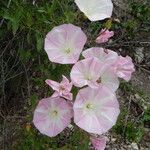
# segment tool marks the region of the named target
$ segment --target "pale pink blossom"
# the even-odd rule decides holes
[[[72,100],[72,93],[70,92],[72,88],[72,83],[70,82],[69,81],[64,75],[63,78],[61,82],[59,83],[55,81],[48,79],[45,81],[55,92],[54,93],[52,96],[52,97],[56,97],[60,96],[65,98],[69,100]]]
[[[117,63],[114,63],[113,67],[112,67],[117,76],[124,79],[124,80],[129,81],[131,78],[132,73],[135,71],[134,65],[132,61],[131,57],[127,56],[125,57],[119,56],[117,61],[115,62]]]
[[[80,90],[77,95],[76,99],[74,103],[73,110],[74,108],[74,120],[75,124],[84,130],[90,133],[96,134],[100,135],[108,131],[114,124],[115,126],[119,113],[120,113],[119,106],[118,102],[114,93],[112,93],[109,89],[105,87],[101,87],[94,89],[88,87]]]
[[[94,150],[104,150],[106,146],[106,137],[102,136],[100,137],[91,137],[90,139],[92,144],[94,148]]]
[[[71,105],[68,104],[65,100],[65,99],[59,97],[55,98],[49,97],[50,98],[46,98],[39,101],[39,103],[34,112],[33,122],[35,126],[41,133],[50,137],[53,137],[57,135],[61,132],[71,123],[71,119],[73,116],[73,111]]]
[[[99,34],[99,35],[96,39],[96,43],[99,43],[97,44],[108,42],[109,39],[113,36],[114,36],[114,32],[112,31],[107,30],[109,29],[102,29]]]
[[[46,36],[45,41],[45,50],[48,56],[49,60],[56,63],[65,64],[73,64],[77,62],[84,46],[86,42],[87,38],[86,36],[81,29],[81,28],[71,24],[64,24],[53,28]]]
[[[114,92],[118,89],[119,85],[119,81],[118,78],[114,72],[110,69],[110,65],[107,65],[110,63],[105,63],[100,61],[95,57],[90,57],[76,63],[73,67],[71,71],[71,79],[74,85],[78,87],[82,87],[87,85],[91,87],[92,88],[97,88],[100,86],[105,86],[109,88],[112,92]]]
[[[75,0],[75,2],[81,11],[87,16],[89,20],[94,21],[102,20],[106,18],[110,18],[112,14],[113,8],[113,4],[111,0]]]
[[[116,63],[117,57],[118,59],[118,54],[115,52],[111,50],[98,47],[94,47],[90,48],[82,52],[83,57],[86,58],[95,57],[97,58],[102,62],[108,65],[113,64],[115,61]]]
[[[82,60],[76,63],[73,67],[70,74],[71,78],[72,81],[74,85],[78,87],[82,87],[88,85],[93,88],[95,88],[99,85],[96,82],[99,78],[104,69],[105,65],[102,64],[104,63],[102,63],[96,58],[89,58]]]
[[[114,72],[110,69],[111,65],[115,63],[118,58],[118,54],[115,52],[111,50],[107,49],[105,49],[97,47],[94,47],[90,48],[82,52],[83,57],[86,58],[90,58],[94,57],[99,59],[98,60],[103,63],[103,65],[107,66],[101,73],[98,80],[99,84],[99,85],[108,87],[112,92],[114,92],[118,89],[119,85],[119,81],[118,78]]]

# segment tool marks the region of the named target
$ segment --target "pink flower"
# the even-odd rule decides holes
[[[104,137],[91,137],[90,139],[93,146],[94,146],[94,150],[104,150],[106,146],[106,138]]]
[[[119,81],[117,76],[116,75],[110,68],[110,67],[118,58],[118,54],[115,52],[110,50],[97,47],[94,47],[90,48],[82,52],[83,57],[86,58],[91,58],[93,57],[98,58],[99,61],[103,63],[104,66],[105,64],[105,68],[101,73],[98,80],[99,84],[99,85],[108,87],[112,92],[114,92],[118,89],[119,85]]]
[[[80,90],[77,95],[76,99],[74,103],[73,110],[74,108],[74,121],[76,125],[88,132],[91,133],[100,135],[108,131],[114,125],[115,125],[117,118],[120,112],[119,107],[119,105],[115,95],[109,89],[105,87],[100,87],[96,89],[93,89],[89,87],[88,87]]]
[[[64,75],[63,77],[63,81],[62,79],[61,83],[59,83],[55,81],[48,79],[45,81],[54,91],[55,89],[55,93],[51,96],[53,97],[57,97],[60,96],[65,98],[69,100],[72,100],[72,96],[73,97],[71,92],[70,92],[72,88],[72,83],[70,82],[69,81]]]
[[[111,0],[75,0],[75,2],[79,8],[91,21],[95,21],[102,20],[106,18],[110,18],[112,14],[113,8],[113,4]]]
[[[124,80],[129,81],[131,78],[132,73],[135,71],[134,65],[132,61],[131,57],[127,56],[125,57],[119,56],[117,61],[116,62],[113,66],[114,67],[112,67],[117,76],[124,79]]]
[[[40,101],[34,113],[33,122],[35,126],[41,133],[46,135],[50,137],[54,137],[55,136],[64,130],[71,122],[71,118],[73,117],[73,113],[72,108],[64,99],[59,97],[55,98],[49,97],[50,98],[43,99]]]
[[[119,85],[119,81],[118,78],[110,68],[110,65],[106,64],[108,63],[103,63],[96,58],[96,57],[92,57],[80,61],[76,63],[73,67],[71,71],[71,79],[74,85],[78,87],[82,87],[87,85],[91,87],[92,88],[97,88],[100,86],[105,86],[109,88],[112,92],[114,92],[118,89]]]
[[[82,60],[76,63],[73,67],[70,74],[71,75],[71,79],[74,85],[78,87],[82,87],[86,85],[88,85],[93,88],[95,88],[99,85],[96,82],[99,78],[105,66],[96,58],[88,58],[83,60]]]
[[[118,58],[118,54],[115,52],[111,50],[97,47],[93,47],[91,48],[90,48],[82,52],[83,57],[86,58],[95,57],[97,58],[102,62],[108,65],[113,63],[116,62],[117,58]]]
[[[73,64],[77,62],[84,46],[86,42],[87,38],[86,36],[80,28],[71,24],[64,24],[53,28],[46,36],[45,41],[45,50],[48,56],[50,61],[57,63],[64,64]]]
[[[96,40],[96,44],[97,42],[98,44],[108,42],[109,38],[112,38],[110,37],[114,36],[114,32],[112,31],[110,31],[106,29],[102,29],[99,34],[99,35]]]

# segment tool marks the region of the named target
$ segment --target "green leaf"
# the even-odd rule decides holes
[[[110,19],[104,24],[106,25],[104,25],[106,29],[110,29],[112,26],[112,20]]]
[[[43,50],[43,36],[39,33],[37,33],[36,36],[36,47],[38,52],[42,52],[40,51]]]

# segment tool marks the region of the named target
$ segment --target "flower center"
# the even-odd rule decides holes
[[[54,110],[52,113],[52,116],[57,116],[58,112],[59,111]]]
[[[66,89],[62,86],[60,86],[60,90],[63,91]]]
[[[100,77],[97,81],[97,83],[101,83],[101,79]]]
[[[92,78],[89,74],[85,76],[86,80],[90,81]]]
[[[65,51],[68,55],[71,51],[71,48],[66,48]]]
[[[87,80],[91,80],[91,77],[88,77]]]
[[[86,103],[86,107],[88,110],[92,110],[93,109],[93,105],[89,103],[87,105]]]

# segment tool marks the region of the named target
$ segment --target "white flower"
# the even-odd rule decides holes
[[[110,18],[112,14],[113,6],[113,4],[111,0],[75,0],[75,2],[79,8],[91,21],[95,21],[102,20],[106,18]]]

